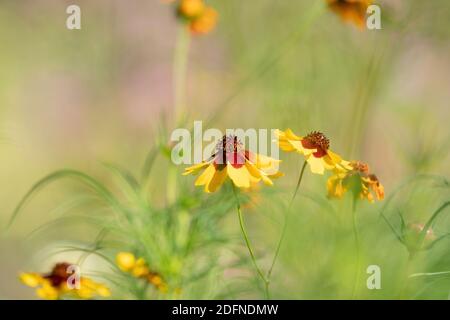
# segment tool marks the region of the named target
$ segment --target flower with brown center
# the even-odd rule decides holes
[[[85,277],[79,277],[79,284],[69,283],[75,280],[75,276],[72,280],[73,273],[69,272],[71,264],[63,262],[55,265],[50,273],[46,274],[32,273],[21,273],[20,280],[26,285],[30,287],[36,288],[36,294],[41,298],[49,300],[54,300],[59,299],[66,295],[71,295],[77,298],[86,299],[90,299],[96,296],[107,297],[111,295],[109,289],[105,286]]]
[[[361,29],[365,29],[365,20],[367,9],[372,3],[372,0],[327,0],[328,6],[332,11],[339,15],[342,20],[346,22],[352,23]]]
[[[272,158],[254,153],[244,149],[243,145],[236,136],[229,135],[222,138],[217,144],[215,153],[207,160],[193,166],[186,168],[183,175],[196,174],[200,172],[200,170],[205,169],[195,182],[195,186],[203,186],[206,193],[214,192],[219,189],[228,176],[232,181],[236,187],[246,189],[262,180],[267,185],[273,185],[271,178],[277,178],[283,174],[278,171],[277,166],[280,161]]]
[[[329,149],[330,145],[329,139],[322,133],[317,131],[314,131],[303,137],[294,134],[290,128],[284,131],[276,130],[275,134],[278,138],[278,144],[283,151],[290,152],[296,152],[303,155],[310,166],[311,172],[319,174],[323,174],[325,170],[335,170],[343,172],[350,169],[348,161],[343,160],[340,156]]]
[[[338,172],[336,173],[328,179],[327,184],[328,193],[329,197],[333,197],[340,198],[344,195],[346,191],[351,190],[355,196],[358,196],[362,199],[366,199],[370,202],[374,202],[374,197],[372,193],[373,191],[378,200],[382,200],[384,197],[384,188],[379,181],[376,175],[370,173],[368,164],[357,161],[352,161],[350,164],[351,170],[344,172]]]

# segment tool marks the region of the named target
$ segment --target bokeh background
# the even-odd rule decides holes
[[[342,21],[318,1],[230,0],[209,0],[219,13],[218,25],[212,34],[192,37],[188,57],[186,106],[189,112],[188,127],[194,120],[204,120],[210,128],[291,128],[300,134],[319,129],[330,138],[332,149],[349,159],[361,159],[368,163],[384,185],[387,197],[400,185],[417,174],[434,174],[449,178],[450,60],[450,3],[446,0],[404,0],[378,1],[382,9],[382,30],[360,30]],[[4,227],[21,198],[38,179],[56,169],[71,168],[84,171],[106,183],[111,179],[101,162],[115,162],[138,174],[148,151],[158,141],[160,128],[173,129],[174,92],[173,61],[179,23],[170,4],[154,0],[105,0],[89,1],[23,0],[19,1],[3,0],[0,5],[0,224]],[[311,298],[338,299],[347,297],[352,284],[353,247],[348,202],[326,200],[325,178],[306,173],[272,282],[273,297],[298,299]],[[69,229],[60,226],[48,229],[36,238],[31,232],[55,218],[53,209],[78,188],[69,183],[58,183],[36,196],[7,233],[0,237],[0,299],[33,298],[33,292],[19,283],[16,275],[23,270],[45,270],[56,258],[51,254],[55,248],[68,241],[92,241],[96,234],[87,226]],[[364,249],[363,263],[382,266],[382,290],[360,290],[360,298],[395,298],[408,254],[378,214],[384,203],[361,203],[359,215]],[[260,197],[246,212],[250,234],[263,266],[267,267],[280,232],[284,215],[281,209],[293,191],[300,167],[299,158],[294,155],[282,155],[285,177],[276,182],[277,191]],[[409,221],[425,221],[449,196],[448,188],[437,188],[428,182],[416,182],[413,189],[398,195],[388,215],[398,227],[394,210],[399,209]],[[413,268],[415,272],[450,271],[449,241],[445,240],[431,251],[421,254]],[[449,278],[416,279],[411,297],[446,299],[450,293]],[[168,160],[164,157],[157,159],[152,177],[152,199],[157,204],[164,205]],[[82,30],[66,30],[66,6],[78,3],[82,12]],[[241,291],[227,298],[261,298],[261,292],[246,282]],[[222,227],[240,238],[235,213],[231,210]],[[435,227],[435,233],[444,234],[450,230],[450,216],[444,213]],[[183,178],[182,183],[194,190],[192,178]],[[233,278],[239,271],[225,272],[225,279]],[[100,262],[93,257],[88,263],[96,267]],[[246,274],[252,274],[251,263]]]

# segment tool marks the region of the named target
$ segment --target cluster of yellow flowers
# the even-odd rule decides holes
[[[70,265],[69,263],[63,262],[55,265],[50,273],[46,274],[32,273],[22,273],[20,276],[20,280],[26,285],[33,288],[36,288],[36,293],[39,298],[50,300],[56,300],[66,296],[83,299],[90,299],[96,296],[105,297],[109,297],[111,294],[108,288],[105,286],[85,277],[78,278],[79,284],[73,283],[77,278],[70,279],[73,274],[68,272]],[[72,283],[74,287],[69,287],[68,283]]]
[[[144,279],[154,286],[158,290],[163,293],[165,293],[168,291],[168,287],[161,276],[158,272],[151,271],[145,260],[141,257],[137,259],[134,254],[130,252],[119,252],[116,257],[116,262],[120,270],[124,272],[130,273],[133,277]]]
[[[384,189],[376,176],[369,172],[368,165],[358,161],[347,161],[329,149],[330,142],[323,133],[315,131],[305,136],[299,136],[293,133],[290,128],[284,131],[276,130],[279,147],[285,152],[296,152],[304,156],[305,160],[309,165],[311,172],[317,174],[324,174],[325,170],[331,170],[334,174],[328,180],[327,184],[329,197],[341,198],[346,191],[350,190],[361,198],[374,202],[373,192],[378,200],[384,199]],[[282,172],[274,171],[280,161],[269,157],[253,153],[245,149],[242,143],[234,136],[224,136],[221,141],[217,144],[216,151],[208,160],[185,169],[184,175],[196,174],[205,169],[195,181],[195,186],[204,186],[205,192],[214,192],[223,184],[228,176],[236,187],[246,189],[262,181],[269,186],[273,184],[271,179],[282,176]]]
[[[203,0],[179,0],[177,6],[177,14],[181,19],[187,23],[192,33],[197,34],[204,34],[208,33],[215,27],[217,20],[218,16],[217,11],[213,8],[205,4]]]

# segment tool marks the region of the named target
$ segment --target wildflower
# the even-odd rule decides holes
[[[195,186],[203,186],[206,193],[214,192],[219,189],[228,176],[231,179],[234,185],[239,188],[248,188],[262,180],[267,185],[273,185],[271,178],[275,178],[283,175],[277,169],[277,164],[281,161],[272,158],[250,152],[244,149],[243,145],[236,136],[229,135],[222,138],[217,144],[215,153],[207,160],[193,166],[186,168],[183,175],[196,174],[200,172],[200,170],[205,169],[195,181]]]
[[[342,20],[346,22],[352,23],[361,29],[364,29],[365,25],[365,18],[367,9],[373,1],[371,0],[327,0],[329,8],[334,12],[339,15]]]
[[[74,285],[73,288],[67,284],[71,281],[70,277],[74,274],[68,273],[69,263],[57,263],[53,268],[51,272],[47,274],[31,273],[21,273],[20,280],[26,285],[33,288],[36,288],[36,295],[43,299],[52,300],[60,299],[63,295],[71,295],[77,298],[86,299],[90,299],[95,296],[108,297],[111,295],[109,289],[105,286],[85,277],[79,277],[79,286]]]
[[[204,0],[182,0],[179,5],[178,10],[179,15],[187,19],[192,19],[197,17],[201,15],[204,11],[206,6],[205,5],[203,1]]]
[[[215,26],[217,22],[217,18],[218,16],[217,11],[210,7],[207,7],[200,16],[196,18],[191,22],[189,26],[191,31],[195,34],[205,34],[210,32]]]
[[[161,292],[164,293],[168,291],[168,287],[161,276],[161,275],[156,272],[151,271],[143,258],[136,258],[133,253],[127,252],[119,252],[116,257],[116,262],[120,270],[124,272],[129,273],[134,277],[144,279],[153,285],[157,289]]]
[[[351,169],[349,166],[349,162],[344,160],[338,155],[330,150],[329,149],[330,143],[328,138],[322,133],[315,130],[304,137],[296,136],[290,128],[285,131],[276,130],[275,134],[278,138],[279,147],[284,151],[289,152],[295,151],[303,155],[310,166],[311,173],[323,174],[325,170],[335,170],[341,172]]]
[[[218,15],[216,10],[206,5],[203,0],[181,0],[178,6],[177,11],[178,16],[182,18],[185,22],[186,21],[191,32],[195,34],[205,34],[210,32],[215,26],[217,21]]]
[[[370,202],[374,202],[374,197],[372,193],[373,191],[378,200],[382,200],[384,197],[384,188],[379,181],[377,177],[369,172],[369,166],[363,162],[354,161],[350,163],[351,170],[344,172],[338,172],[329,178],[327,182],[328,195],[331,197],[341,198],[344,194],[344,193],[350,189],[354,194],[362,199],[366,199]]]

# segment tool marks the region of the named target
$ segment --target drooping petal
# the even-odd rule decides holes
[[[201,175],[197,178],[195,182],[195,186],[201,186],[209,183],[213,176],[215,172],[215,169],[214,164],[210,164]]]
[[[182,173],[182,175],[196,174],[203,168],[209,165],[209,163],[207,162],[201,162],[201,163],[193,165],[193,166],[186,168],[185,167],[185,172]]]
[[[233,182],[236,187],[241,188],[249,188],[250,186],[250,174],[246,167],[242,166],[241,168],[237,168],[233,167],[234,166],[229,163],[227,165],[227,171],[228,175]]]
[[[37,273],[21,273],[19,277],[22,283],[30,287],[36,287],[42,284],[44,280],[44,278],[40,275]]]
[[[224,169],[219,170],[215,170],[215,172],[212,178],[209,182],[209,183],[205,185],[205,192],[210,193],[214,192],[220,188],[220,187],[224,182],[227,177],[227,167],[222,168]]]
[[[311,155],[307,159],[308,164],[310,165],[310,169],[312,173],[320,174],[323,175],[325,170],[324,162],[322,158],[318,158]]]

